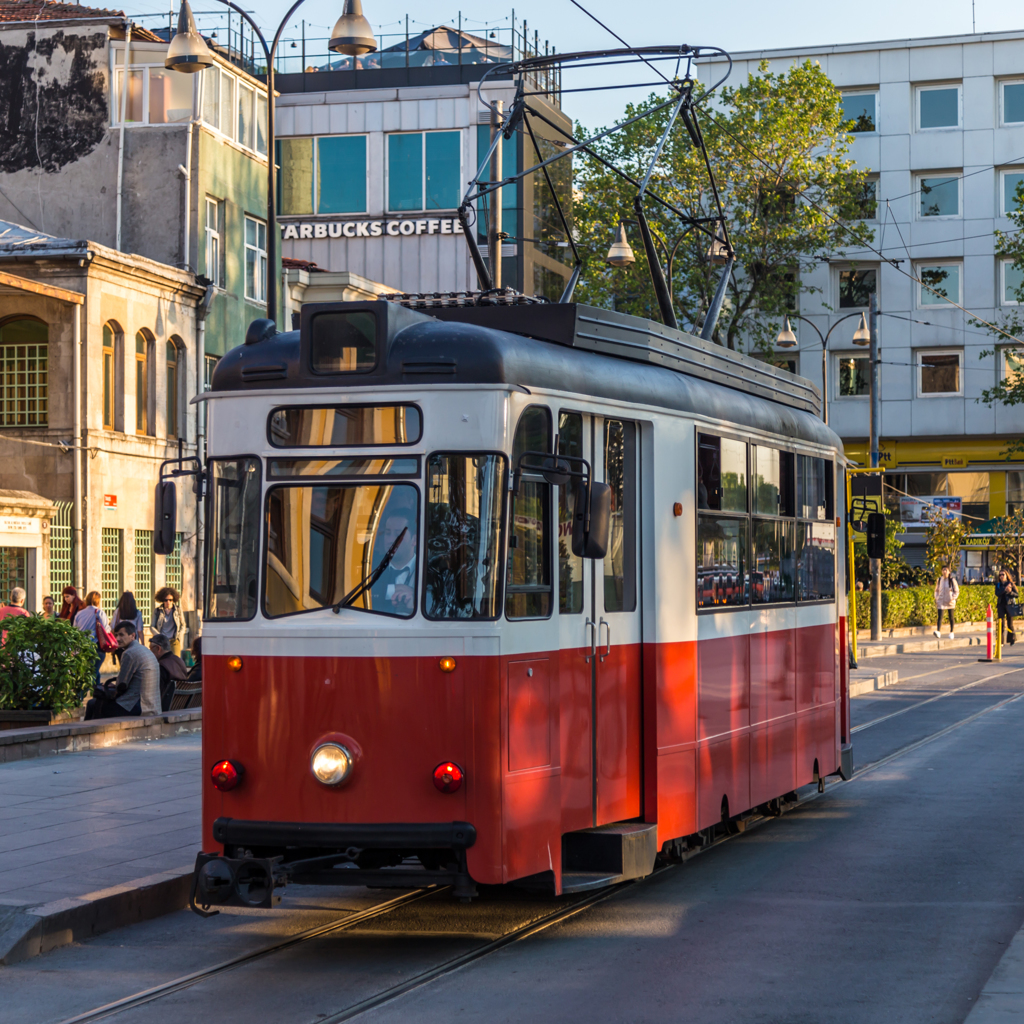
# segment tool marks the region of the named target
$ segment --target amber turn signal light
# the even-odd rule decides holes
[[[436,767],[433,772],[433,779],[435,787],[441,792],[450,793],[457,791],[461,787],[464,777],[463,770],[456,764],[452,762],[443,762]]]
[[[215,764],[211,770],[211,779],[215,787],[223,793],[234,789],[240,784],[245,773],[244,765],[236,761],[226,759]]]
[[[242,659],[238,656],[232,656],[227,663],[229,669],[234,672],[240,671],[242,667]]]
[[[442,657],[439,662],[440,670],[445,673],[450,673],[454,671],[456,667],[456,659],[453,657]]]

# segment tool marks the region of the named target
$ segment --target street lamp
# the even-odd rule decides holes
[[[626,220],[620,220],[614,240],[606,256],[606,262],[616,268],[622,268],[635,263],[635,256],[628,242],[625,226]],[[680,235],[670,250],[666,241],[658,233],[651,229],[652,237],[660,243],[666,256],[666,272],[670,294],[672,290],[674,262],[679,246],[686,237],[686,233]],[[639,224],[636,220],[628,219],[628,223]]]
[[[833,330],[842,322],[856,316],[860,316],[860,322],[852,340],[855,345],[865,346],[870,344],[870,333],[863,313],[852,313],[842,317],[834,323],[824,336],[811,320],[795,312],[785,316],[783,328],[775,341],[779,348],[791,348],[798,344],[797,338],[791,327],[790,318],[798,319],[808,324],[818,336],[822,345],[822,361],[823,389],[822,414],[823,422],[828,423],[827,342]]]
[[[280,23],[269,46],[258,25],[244,9],[230,0],[217,0],[237,12],[247,21],[261,43],[267,62],[266,80],[268,97],[267,132],[268,160],[267,207],[267,318],[276,323],[278,315],[278,276],[276,270],[278,246],[276,184],[274,60],[282,32],[293,14],[305,0],[295,0]],[[182,0],[177,31],[169,45],[165,66],[172,70],[188,73],[200,71],[214,63],[211,53],[196,28],[188,0]],[[370,25],[362,13],[360,0],[345,0],[343,11],[334,28],[328,49],[354,57],[378,49]]]

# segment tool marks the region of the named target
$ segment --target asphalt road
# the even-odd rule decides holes
[[[853,700],[856,776],[781,817],[609,897],[565,921],[362,1013],[360,1022],[540,1021],[659,1022],[695,1019],[781,1024],[961,1022],[1024,918],[1024,827],[1018,803],[1023,773],[1024,698],[1024,650],[990,666],[959,650],[872,660],[900,671],[900,687]],[[550,912],[555,904],[506,890],[488,891],[468,907],[434,895],[348,930],[304,942],[107,1018],[119,1022],[217,1021],[221,1024],[313,1024],[340,1020],[348,1008]],[[376,893],[295,892],[276,913],[229,910],[207,922],[185,912],[122,930],[0,970],[0,1023],[58,1021],[388,898]]]

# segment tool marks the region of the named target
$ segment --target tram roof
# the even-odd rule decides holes
[[[212,392],[265,389],[294,391],[309,388],[381,387],[440,384],[504,384],[548,389],[698,414],[811,442],[842,447],[838,437],[820,419],[820,393],[809,381],[763,362],[646,319],[581,304],[450,306],[422,311],[387,301],[307,304],[302,307],[300,331],[272,334],[269,321],[254,321],[244,344],[228,352],[218,363],[212,380]],[[373,313],[377,324],[377,363],[367,372],[314,373],[312,368],[313,324],[321,314]]]

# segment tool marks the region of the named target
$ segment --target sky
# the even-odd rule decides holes
[[[696,4],[667,0],[580,0],[584,7],[633,46],[683,43],[718,46],[733,51],[971,33],[972,29],[972,0],[930,0],[929,4],[881,0],[861,0],[856,4],[824,3],[820,0],[737,0]],[[569,0],[515,0],[514,11],[519,27],[525,17],[531,38],[535,29],[560,52],[619,46],[614,37]],[[446,0],[363,0],[363,10],[377,34],[404,33],[406,14],[410,19],[410,33],[442,23],[456,24],[460,5]],[[612,124],[628,101],[646,96],[650,88],[564,95],[563,106],[568,114],[589,127]],[[305,18],[307,37],[326,36],[341,12],[342,0],[305,0],[288,25],[282,38],[298,37]],[[1016,0],[975,0],[973,11],[977,33],[1024,29],[1024,10]],[[464,30],[480,34],[511,25],[513,5],[486,1],[479,6],[462,6]],[[287,0],[239,0],[269,37],[288,8]],[[124,8],[129,16],[149,15],[140,22],[154,27],[161,13],[166,24],[168,0],[134,0]],[[222,6],[215,0],[190,0],[202,29],[215,19],[208,13]],[[633,78],[622,81],[650,81],[651,71],[632,69]],[[563,88],[585,83],[563,76]],[[602,71],[600,85],[616,80]]]

